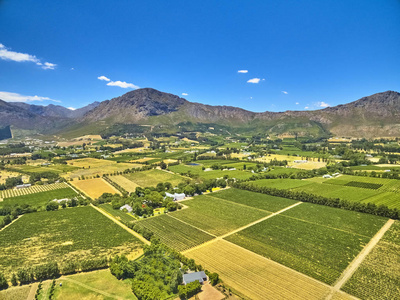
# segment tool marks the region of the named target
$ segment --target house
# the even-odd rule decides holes
[[[64,201],[68,201],[71,199],[65,198],[61,199],[55,199],[51,200],[54,201],[58,203],[60,203]]]
[[[324,175],[323,174],[323,178],[332,178],[332,176],[328,174]]]
[[[197,280],[198,281],[202,284],[205,281],[207,281],[207,276],[204,271],[199,271],[201,272],[197,272],[186,274],[183,275],[183,283],[186,285]]]
[[[14,188],[17,189],[22,189],[26,188],[31,187],[31,184],[21,184],[23,185],[18,185]]]
[[[132,207],[127,204],[124,205],[120,207],[120,209],[122,212],[125,208],[130,214],[133,210]]]
[[[174,198],[172,199],[175,201],[177,201],[185,199],[186,195],[183,193],[176,193],[172,194],[167,192],[165,193],[167,198],[168,197]]]
[[[294,160],[294,163],[307,163],[307,160]]]

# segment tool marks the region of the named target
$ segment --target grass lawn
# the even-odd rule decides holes
[[[143,187],[156,186],[158,183],[163,182],[161,183],[170,182],[174,186],[178,185],[178,184],[187,178],[156,169],[155,169],[133,173],[123,175],[128,179],[140,186]]]
[[[214,235],[222,235],[231,231],[268,215],[268,212],[259,210],[251,207],[204,195],[202,196],[198,196],[191,200],[184,201],[184,204],[189,206],[189,208],[176,212],[171,213],[171,215],[183,221],[193,225]]]
[[[122,299],[133,300],[137,299],[131,289],[130,282],[127,280],[119,280],[111,274],[107,268],[106,270],[100,270],[91,272],[72,275],[62,278],[66,279],[58,279],[55,291],[55,299],[67,300],[84,299],[113,299],[106,295],[111,295]],[[59,286],[58,282],[62,282],[62,287]]]
[[[33,265],[53,260],[60,262],[74,258],[97,257],[104,255],[113,255],[123,252],[129,252],[141,245],[141,242],[129,233],[90,206],[84,207],[70,208],[49,212],[45,211],[41,212],[26,214],[21,217],[11,225],[0,231],[0,271],[16,269],[25,265]]]

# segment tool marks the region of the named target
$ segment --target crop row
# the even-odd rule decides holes
[[[352,181],[351,181],[347,183],[346,182],[345,186],[349,186],[363,188],[376,190],[383,186],[382,184],[372,183],[366,182]]]
[[[329,289],[325,286],[307,277],[248,251],[242,248],[222,240],[204,246],[188,252],[186,255],[202,265],[208,270],[218,272],[224,282],[245,296],[252,299],[323,299]]]
[[[143,220],[136,223],[138,225],[143,228],[147,228],[152,232],[165,244],[170,247],[178,251],[182,251],[186,250],[203,243],[214,238],[210,235],[178,220],[166,215],[155,217]]]
[[[37,185],[21,189],[19,189],[5,190],[0,192],[0,198],[1,198],[5,199],[19,196],[32,194],[42,192],[53,190],[66,188],[70,186],[64,183],[53,183],[55,184]]]

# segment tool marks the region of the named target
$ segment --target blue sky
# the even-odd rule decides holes
[[[56,100],[63,106],[77,108],[95,101],[100,101],[119,96],[138,87],[149,87],[179,95],[191,101],[215,105],[232,105],[255,111],[277,111],[313,109],[350,102],[371,94],[388,90],[400,91],[400,0],[278,1],[197,0],[185,1],[131,1],[127,0],[109,1],[0,0],[0,99],[22,101],[46,105]]]

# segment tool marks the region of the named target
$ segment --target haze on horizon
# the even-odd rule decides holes
[[[256,112],[317,109],[347,103],[368,95],[389,90],[400,91],[400,55],[400,2],[393,0],[383,2],[369,1],[281,1],[217,1],[156,1],[133,4],[127,0],[115,2],[103,1],[90,2],[18,1],[5,0],[0,2],[0,26],[3,30],[0,40],[0,99],[43,105],[52,103],[71,108],[78,108],[95,101],[110,99],[140,87],[149,87],[180,96],[190,101],[207,104],[236,106]]]

